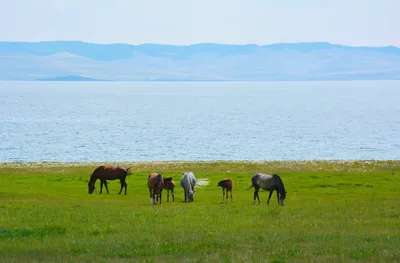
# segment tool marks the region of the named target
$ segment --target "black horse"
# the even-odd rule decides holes
[[[283,183],[280,177],[276,174],[271,174],[273,175],[267,174],[257,173],[252,176],[251,181],[252,179],[252,185],[247,188],[255,187],[254,196],[254,203],[256,202],[256,198],[258,199],[258,203],[260,203],[260,201],[258,193],[260,188],[269,191],[269,197],[267,203],[269,206],[269,202],[271,197],[274,190],[278,192],[277,193],[278,203],[282,206],[284,206],[284,201],[286,197],[286,191]]]

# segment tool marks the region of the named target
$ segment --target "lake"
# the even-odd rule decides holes
[[[334,82],[166,82],[0,82],[0,162],[25,162],[58,161],[63,162],[112,161],[195,160],[303,160],[400,159],[400,81],[338,81]]]

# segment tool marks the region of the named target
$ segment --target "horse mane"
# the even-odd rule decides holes
[[[218,183],[222,183],[229,182],[232,180],[230,179],[225,179],[223,180],[222,180]]]
[[[100,171],[101,170],[105,168],[105,166],[103,165],[98,167],[92,172],[92,173],[90,177],[90,182],[95,182],[98,178],[98,174]]]
[[[280,194],[282,198],[285,198],[286,196],[286,192],[283,182],[280,177],[281,176],[276,175],[278,174],[273,174],[274,177],[278,179],[279,184],[279,188],[278,189]]]
[[[169,178],[164,178],[164,181],[168,181],[172,180],[172,177],[167,177]]]

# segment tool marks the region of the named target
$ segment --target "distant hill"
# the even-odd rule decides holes
[[[108,80],[97,79],[85,77],[80,76],[76,76],[72,75],[73,76],[63,76],[51,78],[49,78],[37,79],[40,81],[110,81]]]
[[[74,41],[52,41],[48,42],[0,42],[0,80],[41,80],[64,81],[98,81],[106,79],[120,81],[259,81],[278,80],[345,80],[400,79],[400,48],[392,46],[382,47],[352,47],[321,42],[303,43],[286,43],[267,45],[231,45],[225,44],[203,43],[185,46],[156,44],[131,45],[125,44],[97,44]]]

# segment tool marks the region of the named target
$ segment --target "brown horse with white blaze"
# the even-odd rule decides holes
[[[167,202],[169,202],[169,197],[171,191],[172,197],[172,202],[174,202],[174,193],[175,183],[172,177],[167,177],[169,178],[164,178],[164,189],[167,190]]]
[[[119,193],[120,195],[124,187],[125,189],[125,196],[127,192],[127,188],[126,177],[127,176],[131,174],[129,171],[130,167],[126,169],[118,166],[106,166],[102,165],[102,166],[97,167],[92,174],[88,183],[88,194],[92,194],[95,189],[95,183],[99,178],[101,184],[100,189],[100,195],[102,192],[103,185],[104,185],[107,191],[108,194],[109,192],[107,184],[107,180],[114,180],[119,179],[121,184],[121,187]]]
[[[224,180],[222,180],[216,185],[222,187],[223,193],[223,203],[225,203],[224,197],[226,192],[226,202],[228,203],[229,198],[228,197],[228,192],[230,192],[231,202],[233,203],[232,195],[232,191],[234,183],[234,181],[232,179],[228,178],[224,178]]]
[[[161,205],[162,199],[162,192],[164,185],[164,180],[161,174],[155,173],[151,173],[148,177],[148,184],[150,195],[150,203],[153,204],[157,204],[159,199]]]

